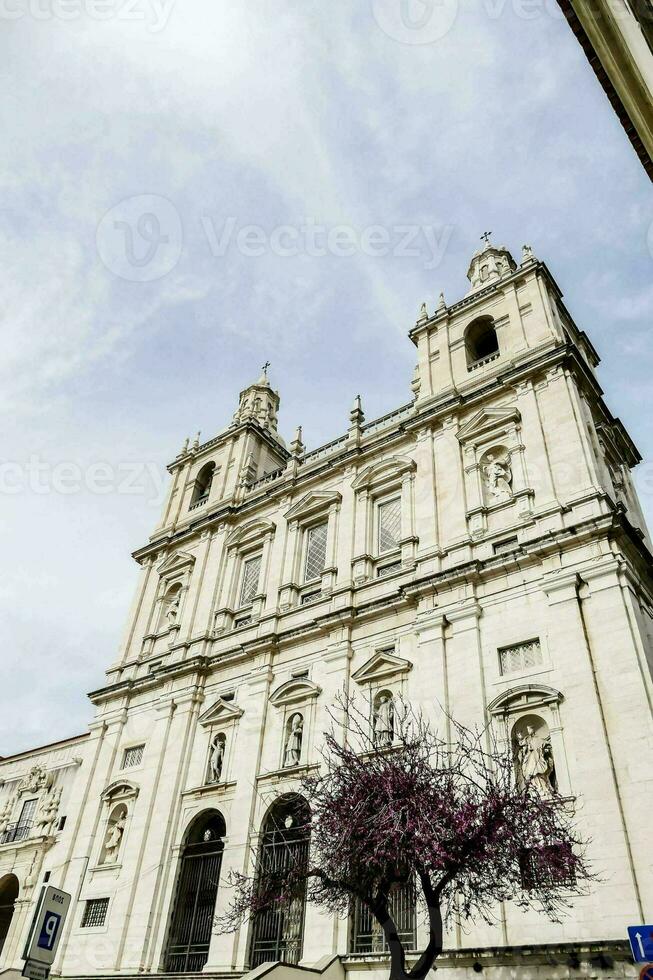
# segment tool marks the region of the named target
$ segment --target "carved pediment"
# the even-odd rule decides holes
[[[457,437],[460,442],[472,441],[487,434],[496,432],[499,434],[519,423],[521,419],[519,411],[515,407],[509,408],[496,407],[483,409],[478,412],[462,426],[458,429]]]
[[[398,656],[389,650],[379,650],[352,675],[354,680],[360,684],[370,683],[379,680],[404,673],[412,669],[412,662]]]
[[[352,482],[352,487],[356,490],[384,483],[395,478],[400,478],[404,473],[412,471],[417,467],[415,462],[411,457],[395,455],[385,459],[364,469]]]
[[[269,699],[272,704],[276,706],[281,706],[291,704],[295,704],[318,696],[321,692],[321,688],[316,684],[305,677],[293,678],[280,686],[271,694]]]
[[[176,573],[183,570],[192,568],[195,562],[195,556],[187,552],[181,551],[177,551],[169,555],[159,564],[158,569],[160,575],[168,576],[172,573]]]
[[[274,534],[275,526],[272,521],[265,519],[257,519],[239,527],[233,529],[228,535],[226,539],[226,546],[230,548],[235,546],[240,548],[264,539],[268,535]]]
[[[563,699],[561,692],[549,686],[538,684],[524,684],[510,689],[494,698],[488,705],[488,709],[491,714],[498,715],[525,711],[549,704],[559,704]]]
[[[102,794],[102,799],[107,802],[114,802],[129,799],[134,799],[138,796],[139,790],[139,786],[130,780],[120,778],[111,782],[105,789]]]
[[[199,722],[204,728],[216,724],[223,724],[233,722],[242,716],[243,710],[237,706],[234,702],[219,697],[216,701],[200,715]]]
[[[307,517],[316,512],[328,510],[331,506],[339,504],[343,498],[338,491],[325,491],[323,492],[310,492],[304,496],[286,512],[285,517],[288,521],[295,520]]]

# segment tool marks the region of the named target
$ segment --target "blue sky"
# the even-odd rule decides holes
[[[621,417],[645,457],[639,480],[650,515],[653,438],[647,423],[653,353],[649,334],[653,309],[653,201],[647,179],[555,0],[363,0],[352,2],[153,0],[6,0],[0,12],[4,82],[0,98],[2,207],[0,231],[2,347],[0,397],[4,403],[0,524],[5,571],[0,587],[4,662],[1,755],[82,731],[93,714],[84,693],[102,683],[104,668],[114,659],[136,578],[130,551],[144,543],[160,515],[166,463],[198,428],[207,439],[231,419],[239,392],[271,360],[271,380],[281,393],[280,430],[289,439],[298,423],[310,448],[344,431],[353,396],[360,391],[368,419],[409,400],[414,350],[406,335],[424,299],[432,308],[442,288],[451,302],[465,293],[467,263],[485,229],[518,254],[525,241],[548,262],[579,325],[588,332],[603,358],[601,378],[612,411]]]

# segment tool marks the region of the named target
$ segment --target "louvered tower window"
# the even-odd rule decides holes
[[[378,508],[378,554],[381,555],[398,549],[401,535],[401,502],[399,497],[380,504]]]
[[[324,569],[326,562],[327,528],[327,522],[310,528],[307,532],[306,554],[304,572],[304,581],[310,581],[319,577]]]

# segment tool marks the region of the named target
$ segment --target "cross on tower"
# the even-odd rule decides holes
[[[484,241],[486,245],[489,244],[490,237],[492,233],[491,231],[485,231],[480,237],[482,241]]]
[[[269,361],[266,361],[262,368],[263,374],[267,376],[267,370],[271,365]]]

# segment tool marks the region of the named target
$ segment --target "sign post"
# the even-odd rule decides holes
[[[48,980],[50,968],[54,960],[71,899],[71,895],[49,884],[43,889],[30,931],[23,956],[26,961],[21,974],[29,980]]]

